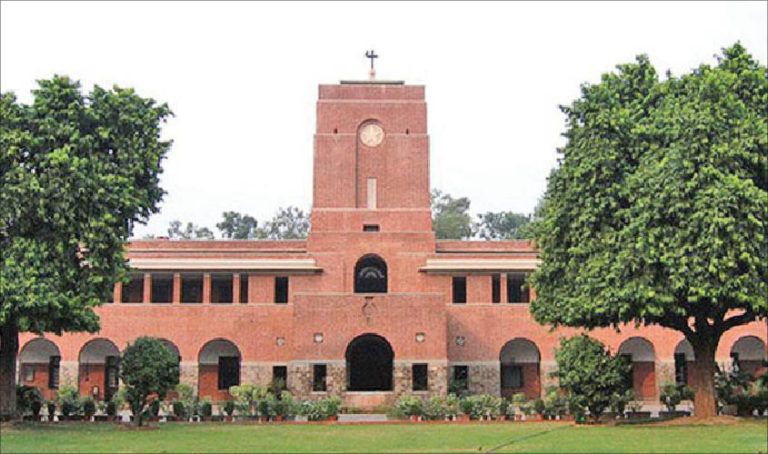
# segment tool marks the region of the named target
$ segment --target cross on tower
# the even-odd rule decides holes
[[[374,50],[369,50],[371,51],[366,51],[365,56],[371,60],[371,70],[374,70],[374,59],[378,58],[378,55],[376,55]]]

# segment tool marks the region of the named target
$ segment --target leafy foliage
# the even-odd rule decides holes
[[[431,195],[431,204],[433,228],[438,239],[459,239],[471,237],[473,233],[472,228],[472,220],[469,212],[470,204],[470,200],[465,197],[454,199],[452,196],[437,189],[433,189]]]
[[[253,239],[261,236],[258,227],[258,221],[252,216],[233,211],[229,211],[222,213],[223,221],[215,225],[221,233],[223,238],[234,239]]]
[[[309,215],[297,207],[290,206],[285,208],[279,208],[273,218],[267,222],[264,228],[264,237],[269,239],[278,240],[285,240],[306,238],[309,231],[310,225]]]
[[[530,238],[531,230],[525,227],[531,222],[531,216],[523,214],[508,211],[504,212],[489,212],[478,214],[478,221],[476,224],[476,233],[481,239],[488,240],[500,240],[523,239]]]
[[[560,386],[572,396],[576,396],[580,400],[580,404],[589,409],[591,416],[596,420],[611,403],[613,394],[626,392],[626,383],[625,378],[630,369],[628,364],[620,357],[612,355],[602,343],[586,335],[580,335],[560,340],[560,348],[554,350],[558,368],[552,375],[560,379]]]
[[[582,86],[581,97],[562,109],[567,118],[566,145],[561,151],[560,165],[549,178],[542,214],[536,229],[542,264],[531,277],[538,299],[530,306],[535,319],[541,323],[592,328],[631,323],[654,324],[681,331],[694,347],[697,368],[706,367],[706,373],[696,374],[697,401],[710,408],[696,408],[699,416],[714,413],[714,400],[711,393],[714,352],[723,331],[768,315],[768,251],[766,247],[768,222],[768,80],[765,69],[739,43],[724,50],[716,66],[701,65],[689,74],[660,81],[648,58],[640,55],[635,63],[619,65],[617,73],[605,74],[599,84]]]
[[[167,232],[170,239],[189,240],[210,240],[214,239],[214,235],[212,231],[206,227],[199,226],[189,221],[182,229],[182,223],[178,219],[170,222]]]
[[[151,403],[149,397],[160,400],[164,399],[168,391],[172,390],[178,383],[179,377],[179,359],[161,340],[151,337],[138,337],[134,343],[127,346],[121,358],[120,376],[125,385],[127,399],[131,406],[137,425],[142,425],[142,415],[147,405]]]

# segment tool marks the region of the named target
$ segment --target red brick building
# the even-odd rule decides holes
[[[342,396],[345,405],[370,406],[390,402],[403,393],[447,393],[450,380],[465,384],[471,392],[538,395],[553,381],[547,375],[555,368],[553,352],[560,336],[572,335],[576,330],[551,331],[532,320],[527,305],[536,295],[523,286],[524,277],[537,267],[537,253],[527,241],[437,241],[430,222],[429,145],[424,87],[377,81],[320,85],[314,151],[313,204],[309,237],[300,241],[195,241],[139,240],[127,244],[127,255],[136,273],[128,285],[116,284],[113,299],[97,309],[102,325],[100,333],[37,337],[22,335],[19,371],[20,382],[40,386],[49,397],[65,379],[78,383],[82,393],[104,397],[116,389],[119,352],[139,335],[162,337],[180,357],[181,380],[217,402],[228,398],[228,386],[239,383],[266,383],[281,377],[295,394],[309,398],[334,394]],[[686,362],[692,360],[692,350],[680,333],[658,327],[642,328],[627,327],[620,333],[606,329],[593,333],[615,351],[631,356],[634,388],[641,398],[656,401],[659,386],[665,381],[686,380]],[[729,365],[736,356],[742,368],[760,369],[766,357],[766,324],[754,323],[728,331],[721,341],[716,359]]]

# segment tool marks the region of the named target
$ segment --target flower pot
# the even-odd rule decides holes
[[[409,419],[413,422],[417,422],[421,420],[420,419],[419,415],[410,415]]]
[[[338,421],[338,415],[330,415],[328,418],[329,421]]]
[[[459,422],[469,422],[470,420],[470,415],[466,414],[458,414],[457,417]]]
[[[268,422],[269,420],[269,416],[267,415],[260,415],[259,417],[259,421],[262,422]]]
[[[226,415],[226,422],[233,422],[234,418],[233,415]]]
[[[275,415],[275,422],[283,422],[284,420],[284,416],[282,415]]]

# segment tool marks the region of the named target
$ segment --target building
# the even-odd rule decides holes
[[[300,241],[195,241],[139,240],[127,244],[127,255],[136,273],[127,285],[116,284],[113,299],[97,309],[103,325],[99,333],[41,337],[21,335],[19,382],[39,386],[49,397],[64,380],[78,382],[81,393],[108,398],[118,385],[119,352],[139,335],[162,337],[180,357],[181,380],[216,402],[228,398],[228,386],[240,383],[266,383],[281,377],[295,394],[304,398],[340,395],[347,406],[369,407],[389,403],[402,393],[447,393],[450,382],[476,393],[540,395],[553,380],[547,376],[555,367],[553,352],[560,336],[573,335],[577,330],[551,330],[534,322],[527,305],[536,293],[523,285],[525,275],[537,267],[537,253],[527,241],[436,241],[430,221],[429,145],[424,87],[386,80],[320,85],[314,151],[313,204],[309,237]],[[629,326],[620,333],[607,329],[592,334],[632,360],[632,382],[638,397],[656,403],[660,384],[673,380],[686,381],[693,350],[680,333],[658,327],[636,328]],[[766,356],[766,326],[761,322],[729,330],[720,343],[717,360],[755,370],[763,366]]]

